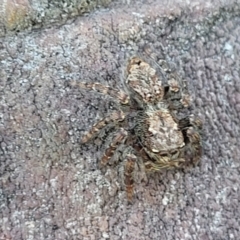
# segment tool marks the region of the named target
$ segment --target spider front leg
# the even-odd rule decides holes
[[[122,91],[115,89],[114,89],[109,86],[105,86],[99,83],[89,83],[85,82],[71,81],[70,84],[72,86],[77,86],[84,89],[92,90],[96,91],[105,95],[109,95],[111,97],[115,99],[122,104],[125,105],[129,104],[129,100],[130,98],[127,94]]]
[[[179,128],[184,131],[188,142],[186,148],[189,151],[192,158],[193,163],[196,165],[199,161],[202,155],[202,142],[201,135],[202,125],[202,121],[198,118],[194,118],[192,115],[191,117],[187,117],[180,120],[179,121]]]
[[[126,189],[127,198],[129,202],[132,202],[133,193],[134,189],[134,179],[133,172],[134,174],[135,165],[137,158],[136,156],[132,154],[128,154],[127,157],[124,169],[124,181]]]
[[[106,165],[109,160],[113,155],[115,151],[120,144],[124,142],[128,134],[127,131],[122,128],[120,128],[120,129],[116,134],[113,139],[109,147],[106,149],[104,154],[101,160],[101,164],[104,165]]]
[[[173,77],[172,79],[168,80],[168,86],[165,87],[165,96],[164,96],[167,101],[169,105],[169,109],[174,110],[189,107],[190,103],[191,103],[191,99],[189,95],[189,94],[182,92],[180,87],[179,82],[176,78]]]
[[[125,119],[125,115],[122,111],[118,110],[120,111],[115,111],[110,114],[110,115],[96,123],[97,124],[94,124],[92,128],[85,134],[84,135],[81,140],[82,143],[86,143],[87,142],[92,138],[99,133],[99,131],[105,127],[105,126],[111,122],[120,122],[124,120]]]
[[[190,146],[193,164],[196,165],[199,161],[202,155],[202,148],[201,137],[198,130],[197,129],[193,127],[189,127],[187,130],[187,136],[189,140],[189,144]]]

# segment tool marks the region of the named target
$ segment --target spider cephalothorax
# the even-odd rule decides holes
[[[114,97],[120,104],[120,109],[109,114],[108,116],[97,123],[82,137],[82,142],[86,143],[92,138],[97,136],[98,132],[111,122],[115,122],[116,133],[113,137],[101,160],[101,164],[105,165],[113,155],[116,149],[122,145],[126,147],[123,156],[125,159],[125,182],[128,200],[132,200],[134,183],[133,174],[136,161],[141,158],[147,172],[157,171],[164,168],[177,168],[185,165],[191,162],[195,164],[199,161],[202,153],[202,146],[200,133],[202,124],[200,120],[191,115],[187,114],[183,117],[178,117],[178,111],[189,107],[190,99],[186,87],[182,87],[178,76],[170,70],[157,65],[156,69],[151,67],[150,64],[138,57],[133,57],[128,62],[125,73],[124,79],[125,91],[121,91],[96,83],[70,82],[73,86],[77,85],[83,88],[100,92]]]

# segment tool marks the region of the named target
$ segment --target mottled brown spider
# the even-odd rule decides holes
[[[150,64],[138,57],[133,57],[128,62],[125,73],[124,80],[125,91],[116,90],[108,86],[104,86],[98,83],[91,83],[72,81],[71,85],[90,90],[94,90],[112,97],[119,103],[121,110],[115,111],[94,125],[82,138],[82,143],[86,143],[98,134],[100,130],[110,123],[114,123],[115,128],[118,129],[101,160],[101,165],[106,165],[115,152],[121,145],[125,145],[125,149],[122,153],[125,163],[124,172],[126,189],[128,201],[132,201],[134,182],[133,174],[136,162],[143,162],[146,172],[158,171],[164,168],[178,168],[191,163],[197,164],[202,154],[201,131],[202,122],[188,113],[181,117],[177,116],[180,110],[189,108],[190,98],[187,92],[186,86],[182,87],[182,82],[176,73],[171,71],[166,62],[164,60],[153,69]]]

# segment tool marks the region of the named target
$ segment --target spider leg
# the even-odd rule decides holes
[[[187,136],[189,140],[189,144],[191,148],[192,156],[193,163],[196,165],[199,161],[202,155],[202,150],[201,137],[198,131],[193,127],[189,127],[186,132]]]
[[[191,117],[187,117],[179,120],[179,128],[183,131],[187,141],[187,148],[190,150],[192,157],[194,165],[198,163],[200,159],[202,154],[202,150],[201,137],[200,133],[202,128],[202,121],[198,118],[194,118],[192,115]]]
[[[129,202],[132,202],[133,193],[134,189],[134,178],[133,174],[135,167],[135,165],[137,158],[136,156],[132,154],[128,154],[127,157],[124,169],[124,181],[126,189],[127,198]]]
[[[186,130],[190,125],[190,121],[189,117],[187,117],[180,119],[178,122],[178,126],[180,130]]]
[[[89,83],[85,82],[71,81],[70,84],[72,86],[77,86],[81,88],[89,90],[93,90],[103,94],[105,95],[109,95],[111,97],[118,100],[121,104],[126,105],[128,104],[130,99],[128,95],[122,91],[115,89],[114,89],[109,86],[105,86],[99,83]]]
[[[106,165],[109,160],[113,155],[118,146],[125,140],[128,134],[127,131],[122,128],[120,128],[120,129],[115,136],[112,141],[109,147],[106,149],[104,154],[101,160],[101,164],[104,165]]]
[[[173,77],[169,80],[168,81],[168,85],[169,86],[165,87],[165,96],[164,96],[167,101],[169,105],[169,109],[173,110],[177,110],[183,108],[189,107],[191,100],[190,96],[186,91],[182,91],[181,88],[180,84],[179,86],[179,81],[177,76],[173,75]]]
[[[86,134],[85,133],[81,140],[82,143],[86,143],[87,142],[102,129],[108,124],[111,122],[119,122],[124,120],[125,119],[125,115],[122,111],[118,110],[120,111],[115,111],[113,112],[108,116],[101,120],[95,124],[93,126]]]

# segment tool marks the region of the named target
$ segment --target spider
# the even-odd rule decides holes
[[[78,86],[81,88],[96,91],[114,98],[119,105],[119,110],[114,111],[94,125],[82,138],[81,142],[86,143],[93,138],[96,137],[103,128],[112,123],[117,130],[113,136],[112,140],[101,159],[101,164],[106,165],[120,147],[123,147],[122,155],[124,159],[124,180],[128,202],[132,202],[134,187],[134,171],[136,164],[141,160],[147,173],[161,170],[162,169],[180,168],[189,163],[197,164],[201,158],[202,152],[202,145],[201,132],[202,124],[201,120],[192,115],[186,114],[182,117],[178,117],[178,112],[182,109],[187,109],[190,105],[190,97],[185,89],[181,87],[181,81],[177,74],[169,69],[167,63],[163,60],[161,65],[157,65],[156,70],[146,61],[136,56],[129,59],[126,67],[124,79],[124,91],[117,90],[97,83],[91,83],[74,81],[70,82],[72,86]]]

